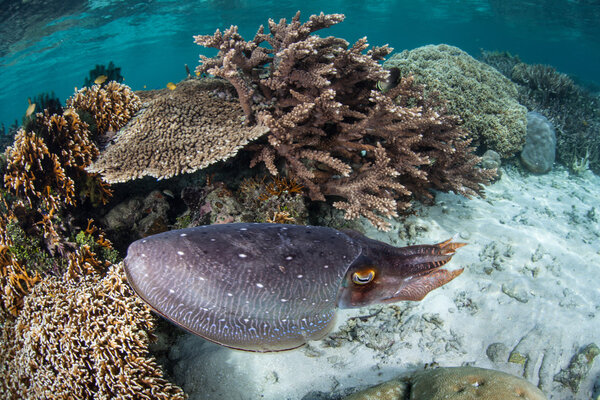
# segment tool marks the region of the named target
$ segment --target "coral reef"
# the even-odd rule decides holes
[[[182,197],[188,208],[186,214],[185,223],[180,223],[179,228],[197,226],[206,224],[240,222],[261,222],[299,224],[304,224],[308,222],[308,212],[303,195],[303,187],[293,180],[276,177],[270,178],[264,177],[260,179],[254,177],[244,179],[236,192],[232,192],[223,182],[215,182],[209,181],[203,188],[188,187],[183,190]]]
[[[283,18],[278,24],[269,19],[269,33],[265,34],[262,25],[252,41],[245,41],[238,33],[236,25],[216,34],[194,36],[197,44],[218,49],[218,55],[212,59],[201,55],[201,63],[196,69],[197,74],[207,73],[227,80],[235,87],[248,124],[261,124],[269,128],[266,139],[246,146],[255,153],[251,166],[263,163],[272,175],[284,174],[296,180],[305,187],[311,200],[325,200],[325,196],[335,197],[334,206],[345,211],[345,218],[352,219],[363,216],[380,229],[389,229],[389,223],[381,217],[397,216],[397,211],[408,207],[411,196],[430,198],[429,189],[450,190],[467,195],[482,194],[482,185],[492,176],[492,172],[476,169],[478,158],[473,155],[457,118],[445,114],[441,102],[432,96],[422,97],[422,88],[405,76],[397,86],[383,93],[377,89],[377,83],[390,75],[378,63],[392,50],[386,46],[373,48],[365,53],[368,46],[365,38],[358,40],[354,45],[335,37],[322,38],[311,33],[341,22],[345,16],[340,14],[312,15],[307,22],[301,24],[298,12],[289,23]]]
[[[114,81],[110,81],[105,85],[95,85],[89,88],[85,87],[76,92],[72,97],[67,100],[67,105],[75,109],[78,113],[82,114],[87,113],[90,117],[89,121],[85,116],[83,119],[90,124],[90,129],[94,139],[105,134],[109,131],[116,132],[126,124],[140,108],[141,104],[140,100],[131,89],[127,86]]]
[[[546,65],[522,63],[518,56],[513,56],[505,52],[490,52],[482,51],[481,59],[498,70],[517,85],[519,102],[527,107],[529,111],[536,111],[548,118],[556,128],[557,140],[557,160],[576,174],[580,174],[582,169],[588,167],[596,173],[600,173],[600,136],[596,134],[600,129],[600,109],[597,98],[579,85],[571,77],[557,71],[553,67]]]
[[[124,182],[149,175],[161,179],[198,170],[216,162],[232,157],[247,143],[263,135],[267,131],[262,127],[248,127],[243,125],[243,113],[237,102],[227,99],[224,93],[228,90],[223,84],[212,80],[194,79],[180,82],[174,91],[165,89],[144,95],[148,105],[124,128],[116,135],[116,142],[108,147],[87,171],[101,173],[109,183]]]
[[[596,98],[574,83],[572,79],[566,75],[558,72],[552,67],[544,65],[531,65],[520,63],[513,68],[511,77],[518,85],[520,102],[526,106],[529,110],[536,111],[548,118],[556,128],[557,142],[557,160],[571,169],[575,172],[577,164],[583,159],[587,161],[588,167],[596,173],[600,173],[600,136],[596,133],[600,132],[600,108]]]
[[[148,346],[154,321],[149,309],[132,292],[127,283],[121,263],[112,267],[104,277],[94,273],[81,279],[51,277],[36,285],[31,294],[26,297],[24,306],[18,318],[5,324],[2,328],[2,346],[0,350],[0,390],[7,399],[64,399],[68,398],[87,399],[184,399],[185,395],[180,388],[169,383],[163,378],[161,369],[152,358],[148,357]]]
[[[496,51],[488,51],[481,49],[480,54],[479,60],[491,66],[497,70],[509,79],[511,79],[512,71],[515,65],[522,63],[518,55],[513,55],[506,51],[502,52]]]
[[[89,207],[107,203],[112,191],[98,174],[92,174],[84,171],[98,155],[98,148],[92,140],[88,125],[80,119],[79,114],[72,108],[66,108],[58,114],[51,114],[48,109],[36,114],[27,124],[27,129],[20,129],[12,146],[7,149],[3,181],[6,192],[2,191],[3,220],[0,224],[0,245],[3,255],[0,262],[1,312],[16,317],[22,304],[22,299],[41,278],[48,275],[60,275],[65,272],[77,276],[104,269],[110,261],[116,261],[110,243],[88,218]],[[77,236],[83,234],[88,236],[86,242],[78,241]]]
[[[398,67],[403,75],[413,74],[417,82],[425,84],[428,92],[438,92],[447,102],[448,112],[460,116],[469,135],[477,146],[496,151],[504,158],[512,156],[522,148],[526,133],[526,109],[517,102],[518,95],[515,85],[492,68],[476,60],[463,51],[455,47],[443,44],[439,45],[429,45],[395,54],[383,64],[387,68]]]

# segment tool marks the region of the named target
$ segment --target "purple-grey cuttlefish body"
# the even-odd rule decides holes
[[[325,227],[259,223],[236,223],[203,226],[166,232],[141,239],[130,245],[124,262],[126,275],[135,292],[157,312],[182,327],[208,340],[231,348],[261,352],[289,350],[304,345],[307,341],[321,339],[333,328],[337,308],[351,308],[380,303],[389,303],[404,300],[420,300],[429,292],[449,282],[461,273],[462,269],[450,271],[439,268],[451,259],[456,249],[465,244],[448,241],[433,245],[418,245],[398,248],[351,231],[340,231]]]

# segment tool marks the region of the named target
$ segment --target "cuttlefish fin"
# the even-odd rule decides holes
[[[417,301],[422,300],[429,292],[446,284],[461,274],[464,270],[464,268],[452,270],[437,269],[425,275],[414,278],[405,285],[402,289],[400,298],[396,297],[389,300],[394,301],[402,300]]]

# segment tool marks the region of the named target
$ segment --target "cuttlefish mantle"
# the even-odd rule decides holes
[[[130,245],[125,260],[125,271],[129,282],[139,296],[161,315],[193,333],[213,342],[235,349],[262,352],[289,350],[303,345],[310,340],[319,340],[328,334],[333,327],[337,308],[352,308],[381,303],[423,299],[427,293],[449,282],[461,273],[463,269],[450,271],[439,268],[452,259],[456,249],[465,244],[446,241],[438,244],[395,247],[354,232],[340,231],[326,227],[257,223],[236,223],[203,226],[166,232],[141,239]]]

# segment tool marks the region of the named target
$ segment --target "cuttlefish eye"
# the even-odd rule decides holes
[[[368,269],[364,270],[358,271],[352,274],[352,280],[355,284],[360,285],[364,285],[370,282],[374,279],[375,275],[375,271],[372,269]]]

